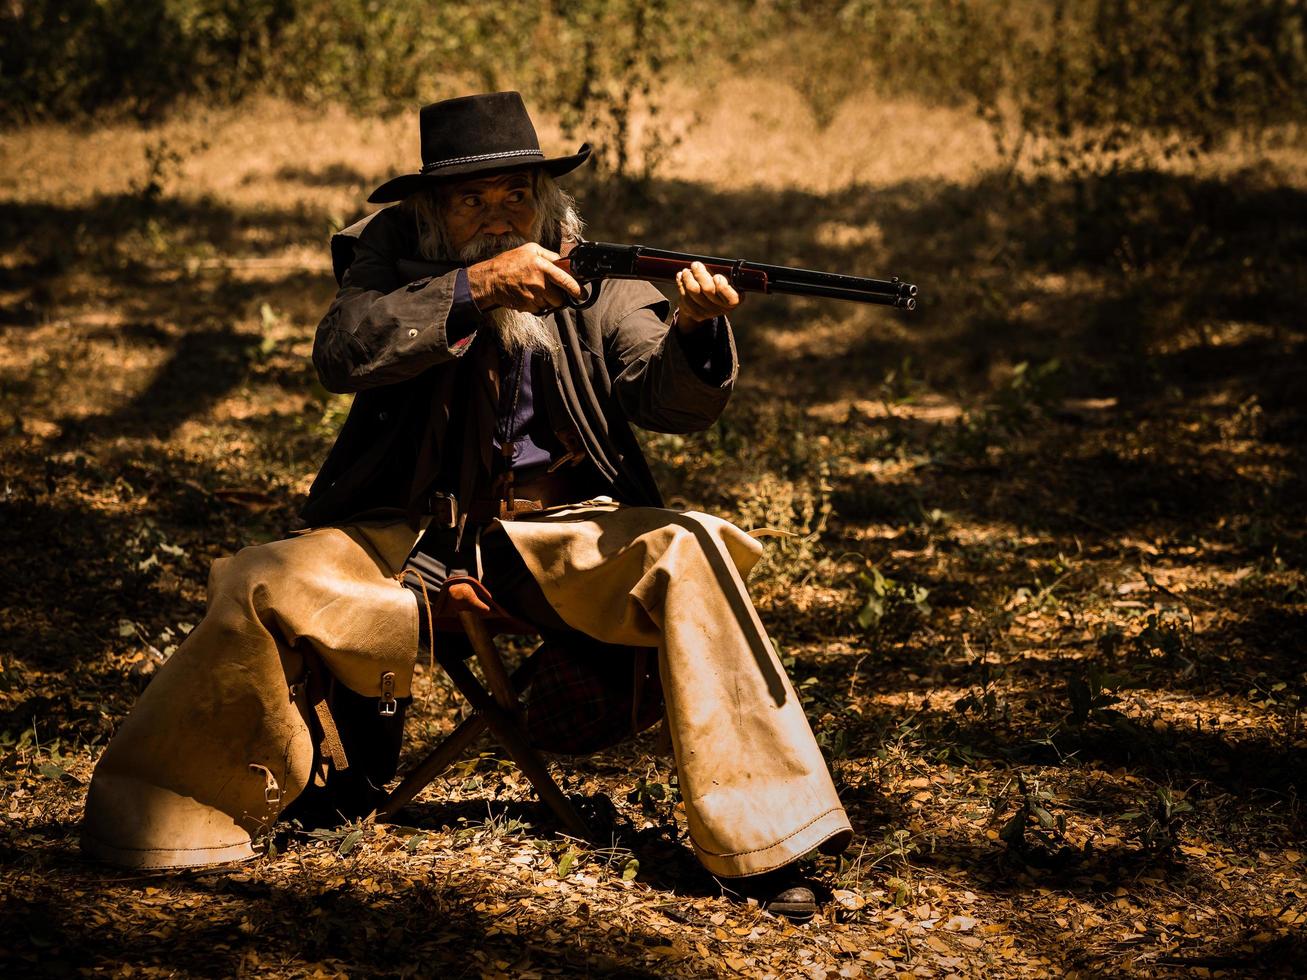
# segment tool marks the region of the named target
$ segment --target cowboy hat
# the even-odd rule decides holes
[[[519,92],[510,91],[449,99],[424,106],[420,111],[422,170],[392,178],[374,190],[367,200],[371,203],[386,203],[400,200],[417,190],[439,180],[481,173],[536,166],[556,177],[569,172],[584,163],[591,151],[589,144],[583,144],[575,154],[547,159],[540,149],[536,133]]]

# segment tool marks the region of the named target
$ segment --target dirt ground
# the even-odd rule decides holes
[[[846,857],[812,859],[825,904],[814,922],[795,927],[727,897],[689,853],[671,767],[653,735],[587,759],[557,759],[558,779],[612,826],[608,849],[561,838],[517,771],[483,745],[389,827],[367,821],[309,835],[286,828],[253,863],[199,874],[126,874],[82,861],[76,830],[93,763],[153,672],[203,614],[206,571],[213,558],[286,533],[349,401],[318,386],[309,359],[313,331],[334,290],[324,243],[383,177],[412,167],[409,120],[370,121],[265,102],[226,112],[183,111],[158,128],[41,126],[0,135],[0,967],[7,975],[878,976],[1289,976],[1307,953],[1302,698],[1307,686],[1304,292],[1307,287],[1307,156],[1298,134],[1080,179],[1005,165],[969,116],[857,99],[825,130],[757,79],[688,131],[672,167],[643,188],[579,181],[592,236],[917,281],[924,297],[914,317],[831,302],[752,297],[737,317],[742,383],[722,422],[695,437],[648,436],[645,445],[669,499],[752,526],[783,528],[750,588],[801,692],[858,834]],[[407,760],[453,723],[458,708],[446,682],[420,666]]]

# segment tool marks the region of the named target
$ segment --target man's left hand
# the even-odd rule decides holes
[[[739,305],[740,297],[724,275],[710,275],[702,262],[693,262],[691,267],[678,273],[676,280],[679,297],[679,305],[675,321],[679,330],[686,333],[696,330],[705,322],[726,314]]]

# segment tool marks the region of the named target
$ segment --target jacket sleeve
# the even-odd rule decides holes
[[[312,358],[322,385],[332,392],[353,392],[407,380],[435,365],[461,355],[468,348],[472,334],[452,339],[446,331],[454,298],[457,270],[403,284],[395,264],[405,254],[404,239],[397,224],[401,217],[382,214],[367,225],[357,242],[353,258],[333,302],[316,330]]]
[[[643,428],[657,432],[684,433],[707,429],[717,420],[730,398],[739,367],[729,320],[720,317],[707,367],[690,363],[686,348],[664,321],[669,304],[654,287],[646,283],[632,283],[629,299],[626,295],[607,312],[604,328],[605,359],[612,382],[613,393],[630,421]]]

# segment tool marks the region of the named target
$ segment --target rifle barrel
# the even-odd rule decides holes
[[[885,280],[752,262],[744,260],[672,251],[643,246],[581,241],[566,259],[574,275],[587,280],[607,278],[639,278],[660,281],[673,281],[677,272],[695,262],[702,262],[712,275],[722,274],[738,289],[743,291],[827,297],[850,301],[887,305],[910,311],[916,308],[917,286],[896,279]]]
[[[756,263],[746,262],[744,267],[762,272],[767,275],[774,291],[780,291],[782,285],[789,287],[806,286],[809,293],[813,289],[828,289],[862,293],[875,293],[890,296],[912,297],[916,295],[916,287],[896,279],[885,280]]]
[[[800,281],[792,282],[769,282],[767,292],[773,294],[808,295],[858,302],[891,306],[910,311],[916,309],[915,286],[910,287],[913,295],[894,294],[883,292],[808,283]]]

